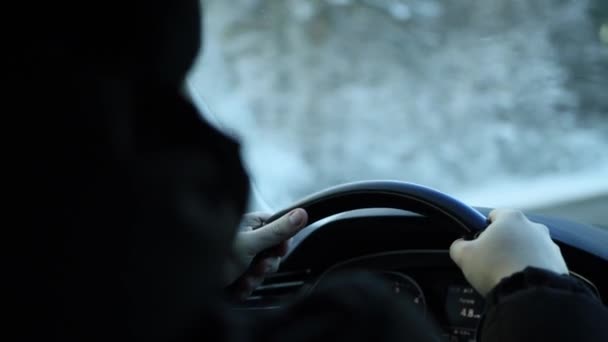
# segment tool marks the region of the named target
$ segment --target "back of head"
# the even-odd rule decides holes
[[[16,51],[8,80],[13,104],[6,127],[16,135],[14,153],[7,163],[13,173],[7,180],[11,188],[14,208],[6,220],[16,222],[14,247],[18,254],[10,278],[22,314],[16,318],[27,325],[21,333],[65,340],[165,339],[187,334],[196,335],[195,329],[221,329],[212,325],[218,302],[220,259],[227,250],[247,197],[247,180],[238,155],[238,145],[203,122],[194,107],[182,94],[182,82],[198,52],[200,41],[199,0],[129,1],[111,1],[49,2],[19,4],[13,13],[18,23],[11,51]]]

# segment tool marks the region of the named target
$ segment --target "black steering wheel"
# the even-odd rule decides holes
[[[397,181],[363,181],[340,185],[321,191],[303,199],[290,207],[276,213],[268,219],[267,223],[272,222],[295,208],[303,208],[308,212],[310,224],[329,216],[351,210],[369,208],[391,208],[405,210],[427,216],[440,216],[456,223],[461,229],[465,239],[471,239],[488,226],[487,218],[477,210],[448,195],[433,189],[412,183]]]

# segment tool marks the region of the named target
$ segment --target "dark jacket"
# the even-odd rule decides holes
[[[133,340],[153,341],[190,340],[200,336],[230,334],[220,301],[222,261],[229,248],[248,196],[248,182],[239,155],[239,145],[205,123],[183,92],[182,83],[200,48],[199,0],[105,1],[18,2],[10,13],[18,24],[11,33],[15,45],[3,47],[15,57],[8,68],[10,93],[3,114],[12,121],[3,127],[15,135],[9,147],[15,152],[5,164],[11,175],[5,178],[5,193],[11,204],[4,222],[14,222],[11,239],[11,270],[4,277],[16,306],[9,310],[17,336],[25,340],[96,341]]]
[[[529,267],[525,270],[503,280],[486,296],[486,313],[482,321],[478,333],[479,341],[608,341],[608,310],[590,289],[579,280],[570,276],[557,274],[536,268]]]
[[[10,332],[24,340],[97,341],[131,340],[154,341],[201,340],[213,335],[215,340],[242,340],[248,335],[280,336],[278,331],[270,327],[263,331],[238,326],[220,299],[221,262],[227,253],[248,196],[248,181],[240,160],[238,144],[205,123],[190,102],[182,94],[182,82],[197,53],[200,43],[199,0],[131,1],[100,1],[21,3],[9,13],[20,22],[5,49],[12,52],[6,81],[11,89],[4,107],[14,109],[6,126],[13,139],[6,157],[5,196],[11,200],[4,222],[9,222],[10,263],[4,276],[12,302]],[[606,331],[606,325],[594,326],[606,311],[596,299],[570,288],[560,290],[543,286],[511,296],[497,295],[482,329],[483,340],[527,340],[521,336],[543,337],[554,329],[562,340],[569,333],[590,341]],[[386,318],[383,328],[397,333],[383,337],[412,336],[401,324],[403,309],[393,305],[382,311]],[[296,323],[301,307],[295,307],[286,318]],[[367,304],[387,299],[381,294],[369,294]],[[350,300],[343,295],[331,299],[337,307]],[[332,324],[334,338],[342,337],[338,324]],[[308,335],[295,327],[290,334],[304,338]],[[314,297],[302,312],[311,315]],[[369,338],[352,330],[349,335]]]

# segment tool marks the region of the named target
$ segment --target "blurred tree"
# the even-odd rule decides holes
[[[210,32],[209,41],[216,45],[205,53],[216,57],[200,72],[206,75],[198,85],[221,115],[232,125],[240,127],[245,140],[279,146],[294,153],[287,157],[308,163],[310,177],[300,182],[285,182],[290,189],[277,190],[277,198],[284,192],[303,194],[339,182],[369,177],[382,178],[401,178],[450,190],[489,178],[528,177],[554,172],[571,172],[608,160],[601,146],[608,146],[608,121],[603,118],[608,112],[608,98],[604,94],[608,86],[607,48],[598,42],[599,24],[608,6],[608,0],[486,0],[482,1],[396,0],[207,0]],[[279,150],[260,150],[258,157],[261,171],[268,155]],[[269,184],[280,183],[274,174],[265,178]]]
[[[579,98],[579,106],[578,111],[580,120],[587,125],[594,125],[597,119],[608,117],[608,99],[605,95],[608,88],[608,47],[602,43],[599,35],[602,25],[608,22],[608,0],[591,0],[587,2],[585,17],[571,16],[565,16],[555,21],[553,31],[553,41],[559,52],[559,58],[568,70],[568,79],[566,86],[574,90]]]

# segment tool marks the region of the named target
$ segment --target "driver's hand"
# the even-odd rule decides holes
[[[521,212],[512,210],[500,209],[492,211],[489,215],[491,223],[477,239],[469,241],[461,239],[454,242],[450,248],[450,256],[462,270],[466,278],[475,289],[484,296],[491,290],[504,278],[523,270],[529,266],[545,269],[560,274],[568,274],[568,269],[559,248],[551,239],[548,228],[544,225],[532,222]]]
[[[230,293],[238,298],[243,299],[250,295],[252,291],[262,283],[266,274],[276,272],[279,266],[280,259],[287,251],[290,239],[305,226],[309,217],[304,209],[295,209],[272,223],[262,226],[271,215],[263,213],[251,213],[244,216],[234,241],[232,250],[225,267],[225,283],[229,288]]]

